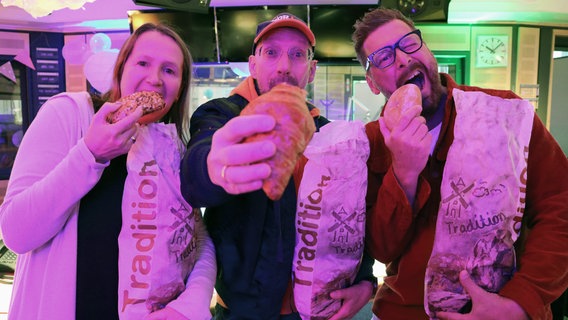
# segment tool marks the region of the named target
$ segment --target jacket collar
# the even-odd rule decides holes
[[[231,95],[236,94],[241,96],[250,102],[257,98],[260,95],[257,87],[256,82],[252,76],[249,76],[243,81],[235,88],[231,91]],[[317,118],[320,114],[320,110],[310,102],[306,101],[309,110],[312,117]]]

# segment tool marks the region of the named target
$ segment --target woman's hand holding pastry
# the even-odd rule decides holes
[[[120,121],[110,124],[107,120],[107,116],[120,108],[120,104],[106,102],[94,116],[89,128],[86,133],[84,139],[86,145],[93,155],[98,163],[104,163],[120,155],[127,153],[135,141],[139,125],[136,123],[143,113],[141,109],[136,110]]]

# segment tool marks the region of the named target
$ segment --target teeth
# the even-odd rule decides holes
[[[408,81],[409,81],[420,74],[419,73],[417,70],[415,73],[411,74],[407,80]]]

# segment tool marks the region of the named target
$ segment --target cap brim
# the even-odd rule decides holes
[[[316,41],[313,32],[308,28],[306,24],[298,20],[294,19],[287,19],[283,20],[280,20],[272,22],[267,26],[256,36],[254,40],[254,44],[257,44],[260,39],[268,32],[277,28],[287,27],[294,28],[300,31],[305,35],[309,42],[312,47],[315,46]]]

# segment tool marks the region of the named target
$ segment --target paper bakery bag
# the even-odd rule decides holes
[[[174,124],[153,123],[139,128],[137,140],[127,155],[127,165],[128,175],[125,183],[122,208],[123,223],[119,238],[119,304],[118,308],[120,319],[140,319],[145,315],[163,308],[184,290],[187,278],[195,263],[197,253],[195,231],[195,223],[202,223],[200,211],[194,209],[182,198],[179,187],[179,167],[183,146],[177,136]]]
[[[454,140],[449,150],[444,170],[441,188],[441,200],[438,215],[433,250],[427,267],[425,279],[425,309],[432,319],[437,311],[466,312],[470,298],[462,287],[458,277],[461,270],[466,270],[480,287],[489,292],[497,292],[511,277],[515,270],[515,255],[513,244],[518,237],[525,203],[528,149],[534,113],[533,108],[528,102],[521,99],[507,99],[491,96],[481,92],[465,92],[454,88],[453,94],[457,113],[454,130]]]
[[[341,307],[340,302],[329,298],[329,292],[350,286],[356,276],[363,253],[365,225],[365,199],[367,184],[367,175],[366,162],[369,155],[369,144],[362,122],[333,121],[316,133],[303,154],[308,159],[299,188],[297,206],[296,243],[293,266],[293,286],[295,306],[303,319],[328,319]]]

